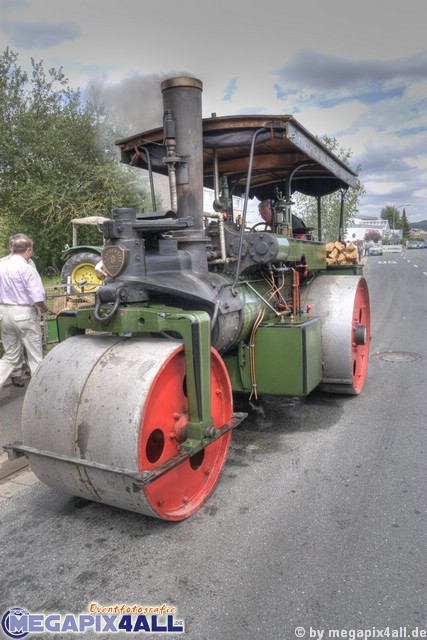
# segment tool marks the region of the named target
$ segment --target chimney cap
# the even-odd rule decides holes
[[[201,81],[194,77],[178,76],[180,77],[172,77],[167,79],[162,82],[161,87],[162,92],[169,88],[178,87],[192,87],[200,89],[202,92],[203,88],[203,84]]]

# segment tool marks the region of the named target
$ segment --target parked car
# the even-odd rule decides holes
[[[424,248],[425,244],[423,241],[418,241],[418,248]]]
[[[383,254],[383,249],[382,245],[378,243],[374,243],[374,244],[370,246],[369,253],[369,255],[377,255],[382,256]]]
[[[417,249],[418,247],[418,243],[419,242],[410,240],[411,241],[407,241],[406,248],[407,249]]]

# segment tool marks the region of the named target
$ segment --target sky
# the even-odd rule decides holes
[[[343,148],[352,151],[350,163],[353,169],[361,168],[360,178],[367,192],[360,204],[360,214],[378,217],[383,207],[393,204],[401,212],[405,209],[409,223],[427,219],[427,49],[425,0],[356,0],[316,0],[309,2],[273,0],[252,3],[243,0],[0,0],[0,47],[3,52],[8,45],[18,56],[18,65],[29,69],[30,59],[43,60],[44,68],[62,68],[72,87],[84,89],[95,82],[114,100],[121,100],[134,114],[135,132],[162,124],[160,83],[163,78],[179,74],[195,76],[203,82],[203,115],[272,114],[291,114],[314,135],[335,137]]]

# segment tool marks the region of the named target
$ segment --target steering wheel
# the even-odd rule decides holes
[[[259,222],[255,224],[250,228],[250,232],[257,231],[257,228],[262,226],[263,228],[264,226],[263,231],[267,231],[267,229],[271,229],[270,225],[268,223],[264,222]]]

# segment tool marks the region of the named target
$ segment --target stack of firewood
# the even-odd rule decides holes
[[[94,294],[90,294],[85,296],[77,295],[63,295],[55,296],[52,300],[52,304],[48,306],[52,306],[52,313],[55,315],[61,311],[79,308],[89,308],[93,307],[95,303],[95,299]]]
[[[330,242],[326,244],[326,261],[328,265],[337,264],[357,264],[359,261],[357,247],[353,243],[345,244],[337,241],[335,242]]]

